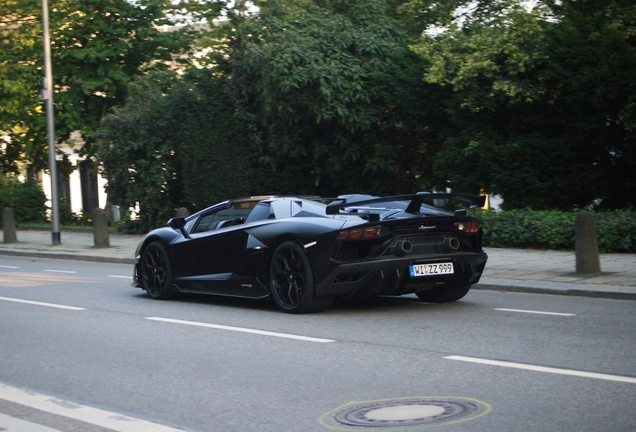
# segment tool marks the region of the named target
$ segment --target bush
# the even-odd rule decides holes
[[[524,209],[499,212],[489,211],[482,211],[475,216],[483,221],[484,245],[494,247],[510,247],[561,250],[575,250],[575,235],[574,228],[577,212],[537,211]],[[636,253],[636,210],[615,210],[610,211],[594,213],[597,231],[599,252],[613,252]]]
[[[0,181],[0,210],[8,207],[13,210],[16,223],[33,222],[44,222],[46,219],[46,198],[40,183],[34,182],[23,184],[15,179],[3,177]]]

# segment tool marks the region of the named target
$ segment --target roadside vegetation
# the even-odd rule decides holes
[[[574,226],[577,212],[547,211],[539,211],[527,209],[516,209],[504,211],[483,210],[471,211],[471,215],[483,221],[484,246],[560,250],[573,250],[575,246],[575,235]],[[51,223],[46,221],[46,198],[39,183],[25,184],[12,180],[4,180],[0,184],[0,208],[12,208],[17,226],[24,229],[49,227]],[[636,211],[631,208],[593,212],[596,224],[599,253],[636,253]],[[91,214],[71,214],[68,205],[62,204],[61,223],[64,228],[92,228]],[[124,221],[118,225],[111,222],[112,228],[124,233],[137,233],[134,223]],[[166,219],[172,216],[166,207],[165,212]]]
[[[632,0],[270,0],[265,1],[181,0],[66,0],[50,10],[57,139],[66,140],[72,131],[80,131],[86,143],[81,153],[107,178],[109,202],[137,212],[124,218],[126,232],[145,232],[164,223],[179,206],[194,211],[230,196],[273,194],[301,194],[327,196],[353,192],[383,195],[427,190],[493,194],[504,197],[501,215],[485,215],[488,242],[525,247],[572,248],[562,237],[574,209],[595,210],[601,234],[604,217],[617,211],[617,230],[630,225],[636,203],[636,13]],[[4,40],[0,56],[0,169],[13,178],[25,170],[29,182],[46,164],[45,126],[40,92],[42,71],[39,4],[30,0],[0,0],[0,27]],[[617,235],[617,239],[598,241],[602,248],[630,249],[633,241]],[[547,218],[550,231],[534,235],[532,217]],[[523,234],[502,222],[512,212],[510,224],[522,222]]]
[[[527,209],[520,209],[497,212],[493,211],[481,211],[473,215],[483,221],[484,246],[557,250],[575,250],[575,233],[574,229],[577,212],[545,211],[538,211]],[[597,233],[599,253],[636,253],[636,212],[632,209],[593,212]]]

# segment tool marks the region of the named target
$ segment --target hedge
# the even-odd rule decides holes
[[[7,207],[13,210],[16,222],[44,222],[46,219],[46,197],[40,183],[33,183],[23,184],[12,179],[2,178],[0,181],[0,212]]]
[[[526,209],[497,212],[493,211],[482,211],[474,215],[483,222],[484,246],[564,250],[575,250],[575,235],[574,228],[577,212],[539,211]],[[593,212],[596,224],[599,252],[610,253],[620,252],[625,253],[636,253],[636,210],[614,210],[602,212]]]

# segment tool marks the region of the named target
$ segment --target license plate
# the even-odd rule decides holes
[[[410,274],[411,277],[420,277],[440,275],[450,274],[454,273],[453,263],[449,262],[449,263],[422,264],[409,266]]]

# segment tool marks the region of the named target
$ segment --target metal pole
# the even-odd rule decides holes
[[[59,215],[58,180],[56,161],[55,136],[53,102],[53,86],[49,29],[48,0],[42,0],[42,22],[44,55],[45,77],[44,81],[45,87],[44,97],[46,108],[47,135],[49,166],[51,181],[51,207],[52,229],[52,244],[57,245],[61,244],[60,224]]]

